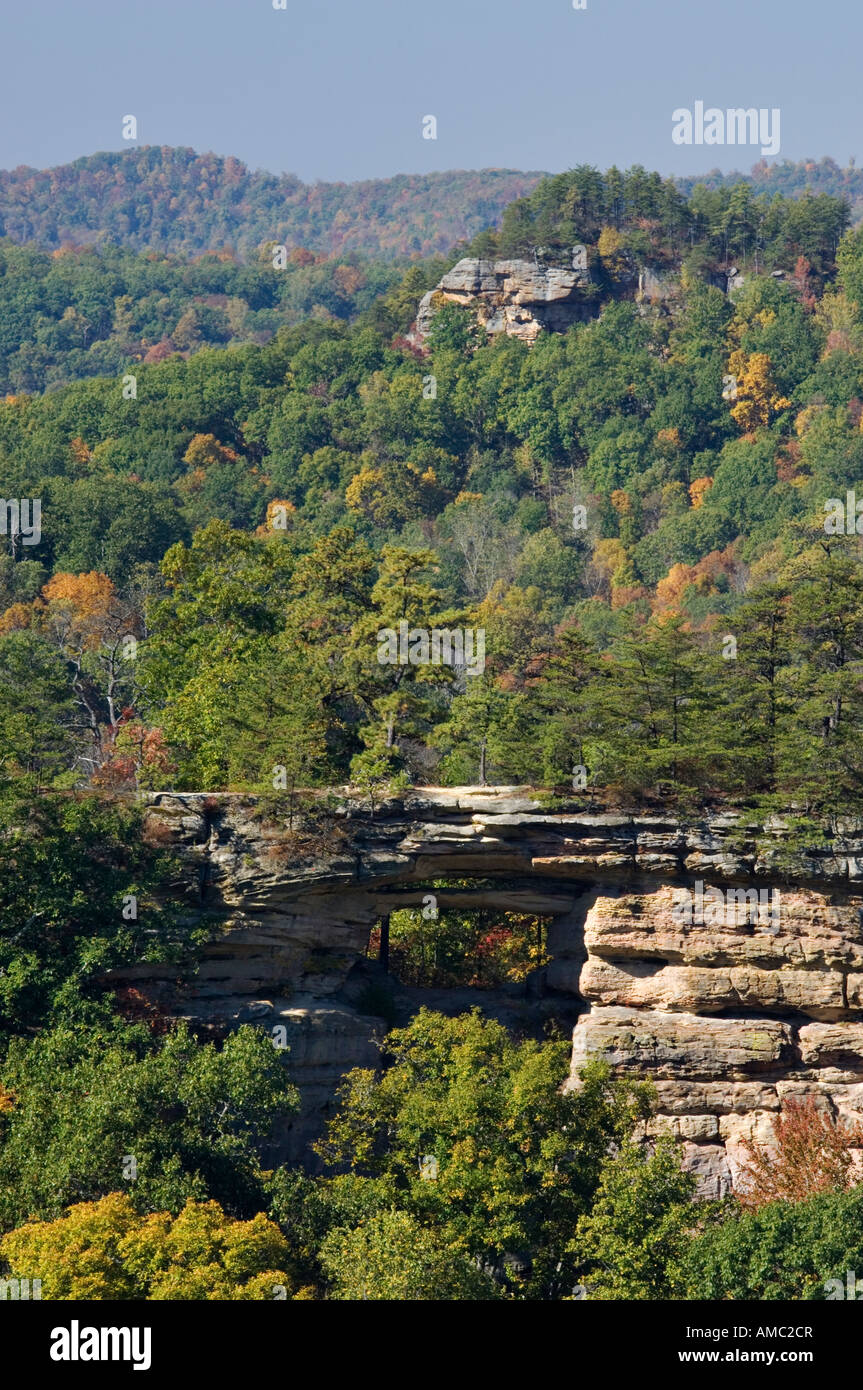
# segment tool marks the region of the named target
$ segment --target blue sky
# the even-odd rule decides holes
[[[0,0],[5,74],[0,92],[0,167],[56,165],[98,150],[129,148],[120,131],[123,115],[137,116],[139,144],[185,145],[238,156],[252,167],[294,173],[306,180],[349,180],[439,169],[497,167],[559,171],[578,163],[642,165],[672,174],[751,167],[760,154],[754,147],[677,147],[671,139],[673,109],[695,105],[777,107],[781,110],[781,158],[833,156],[841,165],[863,152],[860,65],[863,46],[863,7],[858,0],[723,0],[587,0],[587,10],[574,10],[570,0],[289,0],[284,11],[263,0]],[[438,139],[422,139],[422,116],[437,117]]]

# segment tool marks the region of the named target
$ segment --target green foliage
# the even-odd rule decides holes
[[[0,1256],[8,1263],[11,1276],[42,1279],[41,1297],[46,1300],[271,1300],[278,1289],[285,1298],[290,1280],[281,1268],[287,1253],[287,1244],[276,1226],[260,1214],[245,1223],[229,1219],[216,1202],[188,1202],[177,1217],[163,1211],[141,1219],[126,1194],[115,1192],[96,1202],[76,1204],[54,1222],[30,1222],[0,1239]]]
[[[4,790],[0,802],[0,1013],[3,1031],[24,1032],[56,1018],[82,1023],[106,1016],[104,976],[110,970],[150,961],[174,962],[180,973],[192,965],[191,949],[208,935],[205,927],[193,931],[182,923],[176,909],[155,906],[150,895],[170,870],[167,858],[142,842],[140,809],[92,795],[36,795],[15,781]]]
[[[568,262],[573,244],[597,245],[600,265],[594,265],[594,273],[611,279],[629,276],[635,259],[661,265],[688,252],[692,264],[697,249],[703,266],[743,260],[757,251],[762,267],[791,269],[798,255],[803,254],[820,275],[830,269],[838,240],[850,221],[845,198],[824,192],[794,200],[754,192],[738,174],[731,187],[709,186],[702,182],[664,180],[636,165],[624,173],[613,167],[604,173],[583,164],[563,174],[545,179],[528,195],[506,207],[493,249],[505,257],[528,256],[542,247],[544,254]],[[612,256],[604,248],[613,243],[616,249]],[[681,191],[681,186],[690,190],[688,200]]]
[[[48,783],[65,769],[74,750],[74,705],[63,657],[31,631],[13,631],[0,639],[0,771],[32,780],[37,787]]]
[[[32,553],[13,544],[0,563],[0,666],[14,677],[0,704],[7,770],[58,785],[299,790],[352,780],[376,800],[404,781],[569,782],[573,765],[589,766],[591,782],[630,794],[800,794],[810,810],[831,800],[817,788],[818,767],[829,766],[833,803],[855,792],[853,655],[830,661],[802,612],[771,698],[803,741],[799,768],[777,724],[762,755],[763,699],[748,709],[741,675],[715,665],[717,623],[733,624],[744,591],[811,552],[813,514],[862,479],[863,323],[855,295],[856,233],[841,241],[839,290],[827,289],[846,208],[833,198],[761,200],[745,183],[682,194],[653,174],[579,168],[544,182],[507,212],[497,248],[488,232],[485,253],[526,253],[538,239],[552,258],[583,238],[596,279],[589,320],[528,345],[500,334],[488,340],[462,306],[443,304],[424,350],[400,336],[443,263],[414,265],[377,290],[360,315],[313,317],[270,336],[212,338],[212,317],[245,295],[264,314],[277,286],[316,268],[299,251],[284,273],[207,254],[192,266],[105,249],[51,257],[6,246],[9,294],[32,271],[56,308],[70,290],[73,312],[133,338],[157,282],[185,322],[185,352],[136,363],[137,395],[125,397],[119,373],[0,403],[0,466],[10,495],[43,499],[43,537]],[[485,670],[462,683],[449,668],[376,661],[377,632],[403,620],[419,628],[475,625],[487,634]],[[44,583],[57,573],[107,575],[115,586],[114,626],[59,662]],[[559,687],[553,652],[574,623],[620,679],[581,681],[556,711],[532,693]],[[675,275],[694,245],[706,252],[700,273],[685,267],[663,312],[635,301],[638,267]],[[219,162],[140,151],[130,163],[144,178],[218,177]],[[743,263],[747,282],[730,298],[707,281],[732,254]],[[721,394],[732,356],[750,385],[736,407]],[[124,632],[142,642],[134,668],[109,651]],[[33,658],[32,688],[20,692],[13,672]],[[854,537],[838,548],[857,566]],[[16,342],[37,331],[21,318]]]
[[[396,1191],[386,1178],[369,1178],[349,1171],[334,1177],[320,1176],[313,1178],[297,1168],[282,1166],[267,1177],[266,1186],[269,1199],[268,1213],[285,1235],[289,1246],[289,1269],[295,1282],[304,1288],[315,1287],[323,1291],[329,1281],[320,1261],[321,1246],[329,1233],[336,1230],[343,1232],[354,1230],[362,1223],[393,1209]]]
[[[330,1163],[350,1163],[355,1170],[388,1179],[397,1195],[400,1207],[487,1267],[498,1267],[512,1251],[525,1254],[521,1272],[509,1275],[510,1284],[531,1298],[557,1297],[575,1283],[568,1247],[577,1217],[589,1208],[609,1142],[624,1138],[636,1117],[648,1111],[649,1087],[612,1080],[608,1068],[596,1063],[587,1069],[578,1092],[561,1093],[569,1049],[566,1043],[514,1042],[499,1024],[483,1020],[477,1011],[451,1020],[423,1009],[409,1026],[387,1036],[388,1065],[380,1077],[360,1069],[347,1075],[341,1106],[320,1149]],[[420,1160],[432,1154],[438,1161],[437,1177],[430,1181],[420,1175]]]
[[[631,1142],[623,1145],[617,1155],[606,1164],[590,1214],[580,1217],[573,1248],[589,1263],[585,1279],[590,1299],[661,1300],[674,1296],[671,1269],[687,1250],[694,1217],[691,1201],[696,1179],[681,1170],[679,1146],[673,1138],[661,1136],[648,1151]]]
[[[464,1252],[448,1245],[437,1233],[422,1226],[405,1211],[390,1210],[370,1218],[352,1230],[337,1229],[328,1234],[321,1245],[321,1263],[334,1288],[334,1296],[341,1300],[369,1299],[406,1301],[427,1300],[489,1300],[500,1296],[492,1279],[481,1272]]]
[[[844,1291],[847,1272],[859,1269],[863,1244],[863,1187],[857,1186],[848,1193],[824,1194],[799,1203],[773,1202],[755,1211],[743,1211],[731,1205],[716,1218],[704,1220],[701,1231],[682,1254],[674,1276],[686,1291],[683,1296],[695,1299],[792,1300],[823,1300],[829,1296],[828,1280],[839,1280]]]
[[[858,665],[863,656],[861,572],[854,539],[850,549],[825,537],[796,555],[766,586],[753,588],[719,625],[713,622],[698,639],[673,613],[634,627],[612,641],[604,656],[576,627],[565,629],[541,673],[534,697],[542,728],[548,780],[564,781],[569,758],[587,768],[592,782],[632,794],[727,794],[778,811],[790,803],[809,815],[834,818],[861,804],[860,728]],[[725,637],[734,638],[733,655],[725,656]]]
[[[137,1211],[179,1211],[187,1200],[215,1199],[232,1215],[250,1217],[265,1204],[257,1147],[272,1120],[292,1113],[298,1099],[269,1037],[249,1027],[240,1028],[220,1047],[200,1043],[182,1026],[155,1042],[143,1027],[122,1027],[116,1023],[88,1029],[63,1024],[54,1026],[30,1040],[12,1039],[0,1072],[0,1086],[12,1098],[11,1107],[0,1113],[0,1228],[9,1229],[33,1217],[53,1221],[70,1202],[98,1200],[121,1186],[128,1157],[137,1164],[134,1179],[129,1178],[129,1197]]]
[[[359,256],[296,254],[280,270],[263,254],[256,263],[240,264],[233,251],[209,252],[189,263],[173,255],[135,253],[136,237],[123,237],[123,245],[61,250],[52,256],[28,246],[17,246],[8,237],[0,241],[0,393],[37,391],[85,378],[134,373],[141,361],[157,361],[174,353],[264,341],[284,325],[295,323],[315,312],[346,320],[369,310],[383,292],[400,281],[400,269],[369,263]]]
[[[493,989],[525,981],[531,972],[545,966],[549,959],[545,946],[545,924],[542,917],[528,914],[480,909],[474,912],[443,909],[434,917],[426,918],[422,910],[404,909],[390,915],[390,969],[403,984],[420,987],[443,988],[463,986],[484,989]]]
[[[32,548],[5,528],[0,581],[0,1205],[5,1259],[43,1269],[48,1297],[267,1298],[283,1283],[291,1296],[399,1300],[567,1299],[581,1280],[592,1298],[823,1297],[825,1282],[860,1264],[856,1192],[741,1211],[696,1203],[669,1140],[637,1148],[633,1128],[650,1114],[650,1092],[595,1065],[566,1093],[567,1044],[518,1040],[476,1012],[455,1019],[427,1012],[388,1034],[382,1072],[351,1072],[321,1151],[337,1176],[262,1170],[268,1134],[298,1103],[268,1038],[248,1028],[207,1045],[111,980],[113,972],[159,962],[182,983],[210,931],[155,903],[172,867],[144,840],[136,795],[149,786],[253,792],[285,832],[273,851],[287,859],[339,848],[339,824],[324,788],[351,781],[374,816],[412,783],[545,784],[563,805],[651,799],[685,814],[724,799],[744,810],[743,835],[769,810],[785,813],[788,845],[830,844],[838,821],[863,811],[863,569],[860,537],[824,532],[824,502],[863,484],[863,241],[845,230],[860,176],[822,164],[805,173],[814,195],[798,197],[801,171],[779,164],[748,179],[672,183],[646,171],[579,168],[540,182],[504,171],[315,191],[187,151],[142,150],[81,161],[60,188],[33,170],[0,175],[0,206],[9,238],[61,236],[71,197],[100,246],[56,253],[0,244],[0,468],[6,497],[42,500],[42,538]],[[527,343],[483,331],[469,308],[440,302],[424,346],[408,336],[419,302],[458,253],[415,261],[476,232],[472,253],[570,266],[574,244],[587,247],[582,323]],[[448,910],[430,922],[414,911],[391,914],[391,961],[409,984],[512,987],[545,961],[541,918]],[[468,626],[484,635],[482,669],[380,657],[402,623],[416,636]],[[394,1023],[393,992],[371,985],[358,1006]],[[103,194],[120,169],[143,195],[139,210]],[[275,271],[272,237],[291,247],[302,218],[304,243]],[[416,217],[431,188],[442,198],[433,232]],[[450,201],[488,192],[483,218]],[[669,291],[660,308],[639,290],[639,278]],[[724,275],[734,260],[745,283],[726,295]],[[522,194],[490,228],[506,192]],[[121,1023],[138,1006],[151,1026]]]

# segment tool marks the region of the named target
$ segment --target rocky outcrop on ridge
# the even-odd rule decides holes
[[[593,281],[588,269],[545,266],[525,260],[489,260],[466,258],[458,262],[420,302],[416,323],[416,336],[421,342],[427,336],[437,307],[445,301],[475,307],[479,322],[490,335],[502,332],[531,344],[543,330],[564,332],[575,322],[585,321],[595,315],[596,305],[586,293]]]

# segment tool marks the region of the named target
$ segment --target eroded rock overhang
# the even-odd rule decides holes
[[[740,1164],[744,1138],[769,1139],[772,1119],[785,1096],[813,1094],[834,1113],[857,1116],[863,1109],[863,828],[852,823],[818,846],[794,848],[782,820],[748,830],[734,813],[714,814],[691,825],[657,814],[589,814],[576,804],[550,809],[544,796],[521,788],[417,789],[374,808],[349,794],[313,828],[266,815],[253,797],[158,793],[147,799],[147,834],[176,850],[182,868],[170,889],[194,913],[215,913],[219,929],[177,1010],[202,1022],[287,1021],[298,1080],[308,1084],[319,1121],[343,1070],[373,1063],[383,1026],[345,1001],[346,982],[366,950],[370,929],[388,907],[422,904],[421,888],[436,880],[469,880],[481,886],[441,889],[442,899],[541,913],[552,919],[547,942],[552,960],[533,989],[547,1011],[557,999],[563,1015],[576,1013],[571,1084],[587,1056],[604,1055],[622,1072],[654,1079],[660,1101],[655,1127],[669,1127],[678,1135],[706,1193],[726,1192]],[[699,883],[702,891],[755,890],[782,902],[775,919],[687,922],[674,908]],[[171,971],[141,967],[126,974],[171,1002]],[[304,1134],[317,1122],[307,1108]]]

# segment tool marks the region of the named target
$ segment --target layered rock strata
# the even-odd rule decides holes
[[[596,313],[595,306],[585,292],[593,282],[587,269],[553,267],[518,259],[497,261],[464,258],[442,277],[437,286],[421,299],[416,320],[416,335],[421,341],[427,337],[436,310],[442,303],[451,302],[475,308],[479,322],[489,334],[503,333],[532,344],[543,330],[565,332],[573,323],[585,321]]]
[[[417,790],[375,809],[347,796],[336,814],[293,829],[262,814],[251,798],[153,793],[147,811],[147,835],[176,849],[180,868],[170,890],[196,917],[214,913],[215,934],[190,985],[178,995],[171,968],[141,967],[121,975],[199,1025],[225,1028],[246,1021],[287,1029],[290,1067],[304,1094],[304,1110],[282,1139],[285,1153],[297,1157],[325,1120],[340,1076],[353,1065],[373,1066],[384,1026],[359,986],[371,926],[394,907],[420,905],[433,880],[459,879],[459,887],[437,888],[440,904],[532,911],[548,918],[549,967],[530,982],[519,1015],[575,1017],[571,1086],[588,1056],[606,1056],[620,1072],[654,1080],[660,1103],[654,1127],[673,1130],[706,1194],[723,1194],[738,1174],[746,1136],[766,1138],[784,1097],[813,1095],[836,1115],[863,1113],[863,829],[854,825],[819,847],[793,849],[781,822],[745,833],[733,815],[717,815],[689,827],[664,816],[590,815],[575,807],[551,811],[524,788]],[[699,913],[692,905],[717,900],[744,905],[760,893],[777,911],[744,906]]]

